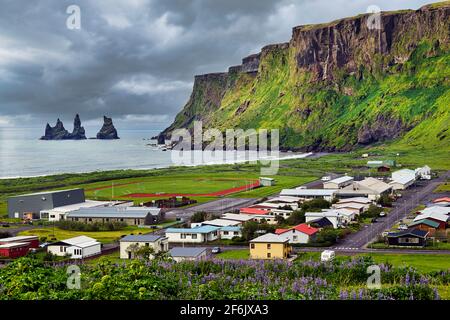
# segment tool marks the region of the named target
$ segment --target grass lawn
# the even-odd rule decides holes
[[[131,261],[133,260],[120,259],[119,256],[120,254],[118,249],[117,251],[110,254],[104,255],[97,258],[94,258],[86,261],[86,264],[89,265],[94,265],[101,262],[121,263],[128,262],[126,261]]]
[[[418,254],[402,254],[370,253],[364,255],[372,256],[376,263],[381,263],[388,262],[397,267],[413,267],[417,269],[422,272],[430,272],[435,271],[446,270],[450,269],[450,255],[434,255],[426,254],[428,255]]]
[[[144,234],[152,232],[153,230],[145,228],[129,227],[122,230],[114,231],[97,231],[93,232],[79,231],[63,230],[59,228],[55,227],[54,237],[58,240],[61,240],[82,235],[85,235],[93,238],[103,243],[110,243],[118,239],[123,235],[136,234],[140,233]],[[35,235],[41,237],[47,237],[47,241],[53,238],[53,227],[45,227],[41,228],[32,229],[20,232],[19,235]]]
[[[249,259],[249,250],[247,249],[241,249],[237,250],[228,250],[223,252],[216,255],[217,258],[222,259],[237,259],[235,260],[243,259]]]
[[[450,182],[448,181],[446,181],[446,182],[439,185],[434,191],[435,193],[439,193],[450,192]]]

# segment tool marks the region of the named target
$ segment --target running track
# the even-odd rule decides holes
[[[198,194],[194,193],[135,193],[127,194],[120,197],[135,198],[159,197],[163,196],[166,197],[182,196],[189,197],[217,197],[224,196],[239,192],[256,188],[260,186],[259,180],[250,184],[242,186],[223,190],[209,193],[202,193]]]

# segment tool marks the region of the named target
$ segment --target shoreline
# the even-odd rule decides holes
[[[274,158],[270,158],[270,156],[256,159],[248,159],[236,160],[232,162],[212,163],[206,163],[186,165],[175,165],[177,167],[195,167],[221,165],[231,165],[241,163],[245,163],[255,161],[280,161],[297,159],[314,158],[320,157],[331,153],[315,153],[311,152],[305,153],[279,152],[279,154],[283,154],[287,156],[279,156]],[[153,167],[136,168],[136,167],[125,168],[98,170],[89,171],[69,172],[56,172],[45,174],[22,176],[0,177],[0,180],[8,180],[23,179],[45,177],[63,175],[72,174],[76,175],[83,174],[100,173],[107,172],[122,171],[126,171],[130,170],[132,171],[151,170],[166,169],[174,166],[173,164],[169,165],[164,165]]]

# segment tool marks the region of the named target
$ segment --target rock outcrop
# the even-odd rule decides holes
[[[77,114],[74,120],[74,128],[71,134],[65,129],[62,121],[58,118],[55,126],[52,127],[47,123],[44,136],[39,139],[44,140],[82,140],[86,139],[84,127],[81,126],[81,121],[78,114]]]
[[[104,122],[102,127],[98,133],[97,134],[97,139],[111,140],[112,139],[119,139],[117,132],[113,124],[112,118],[107,118],[109,117],[104,116]]]

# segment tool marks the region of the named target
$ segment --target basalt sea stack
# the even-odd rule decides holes
[[[40,138],[42,140],[82,140],[86,139],[84,127],[81,126],[81,121],[78,114],[77,114],[74,120],[74,128],[71,134],[65,129],[62,121],[58,118],[55,126],[52,127],[47,123],[45,131],[45,135]]]
[[[104,123],[101,129],[97,134],[97,139],[106,139],[104,140],[111,139],[119,139],[117,132],[113,124],[112,119],[105,116],[104,117]]]

